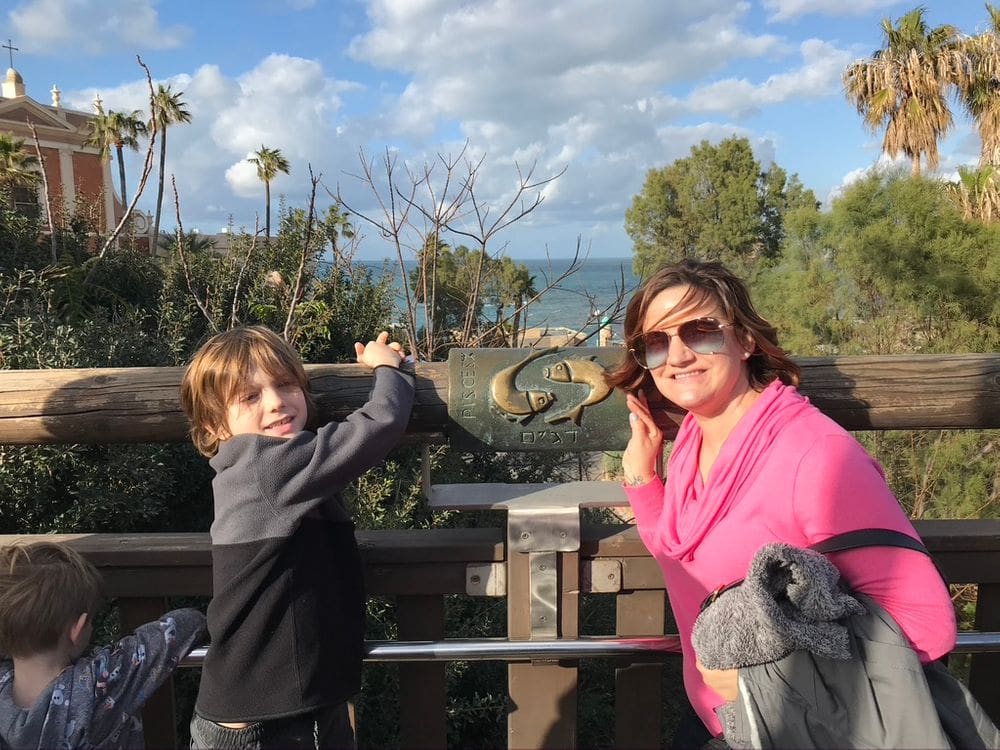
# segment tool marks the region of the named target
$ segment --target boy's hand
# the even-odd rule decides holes
[[[377,366],[383,365],[398,367],[405,357],[402,347],[398,342],[388,342],[388,332],[382,331],[377,335],[376,339],[364,344],[356,341],[355,346],[357,361],[374,369]]]

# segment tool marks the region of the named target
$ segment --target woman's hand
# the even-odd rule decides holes
[[[706,685],[714,691],[726,702],[730,702],[736,700],[738,693],[738,670],[734,669],[722,670],[711,670],[704,667],[701,663],[696,661],[696,665]]]
[[[622,465],[626,484],[632,486],[642,486],[657,476],[656,469],[657,462],[662,454],[663,446],[663,431],[656,425],[650,412],[645,396],[640,389],[638,395],[626,394],[626,400],[629,411],[629,419],[631,430],[631,436],[622,457]]]

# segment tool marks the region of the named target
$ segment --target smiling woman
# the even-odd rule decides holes
[[[737,669],[709,670],[700,665],[690,637],[702,601],[713,591],[745,576],[749,562],[763,545],[780,541],[803,549],[840,533],[867,528],[889,529],[919,538],[886,483],[881,469],[854,438],[797,392],[799,369],[778,346],[775,330],[754,308],[744,283],[719,263],[688,260],[660,269],[635,293],[626,311],[625,334],[631,348],[608,376],[609,383],[626,391],[631,435],[622,459],[625,487],[642,540],[661,567],[682,643],[685,687],[695,712],[679,731],[674,747],[699,747],[723,732],[715,711],[738,696]],[[952,650],[957,632],[950,597],[932,562],[923,554],[905,548],[863,548],[830,556],[849,586],[875,600],[894,618],[921,661],[929,662]],[[657,471],[664,438],[645,398],[652,388],[688,412],[673,444],[664,481]]]

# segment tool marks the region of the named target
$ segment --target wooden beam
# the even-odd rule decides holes
[[[803,369],[802,392],[840,424],[851,430],[984,428],[1000,428],[1000,354],[967,354],[864,357],[804,358],[797,360]],[[169,442],[186,440],[187,426],[178,404],[178,390],[183,368],[111,368],[68,370],[12,370],[0,372],[0,444],[107,443]],[[371,385],[371,371],[357,364],[306,366],[321,414],[340,419],[365,401]],[[417,399],[408,432],[416,438],[433,438],[448,430],[447,362],[417,364]],[[624,447],[608,445],[609,451]],[[674,424],[664,416],[665,424]]]

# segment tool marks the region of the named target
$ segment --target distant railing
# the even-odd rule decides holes
[[[369,594],[395,600],[400,641],[368,643],[368,661],[399,662],[400,742],[403,748],[445,747],[447,734],[446,661],[499,659],[508,663],[508,688],[513,708],[507,721],[510,748],[572,747],[577,744],[578,659],[612,659],[616,667],[607,692],[615,707],[615,747],[660,748],[663,717],[663,651],[676,651],[676,641],[664,635],[667,609],[661,574],[631,526],[580,526],[570,509],[558,508],[551,517],[509,504],[518,493],[537,498],[560,497],[560,488],[480,485],[473,501],[507,511],[507,528],[358,531]],[[848,429],[1000,428],[1000,355],[803,359],[803,392]],[[0,371],[0,443],[33,444],[58,443],[157,442],[185,439],[185,426],[177,404],[178,367],[102,370]],[[72,544],[98,566],[120,608],[123,626],[130,627],[160,616],[173,596],[211,596],[211,553],[207,533],[183,534],[81,534],[50,537]],[[1000,718],[1000,661],[995,634],[1000,631],[1000,520],[916,521],[917,528],[945,575],[955,584],[976,584],[976,632],[995,635],[962,634],[960,651],[972,652],[969,686],[994,718]],[[508,638],[471,640],[449,638],[444,625],[446,596],[507,596]],[[446,363],[418,364],[418,395],[407,439],[418,442],[441,442],[451,438]],[[363,402],[370,386],[370,372],[353,364],[308,367],[321,411],[340,418]],[[144,714],[148,747],[172,747],[176,743],[172,692],[166,688],[153,697]],[[580,635],[580,601],[593,595],[615,598],[615,633]],[[561,495],[608,497],[608,505],[622,502],[615,484],[569,486]],[[558,571],[552,592],[530,587],[537,568],[551,565]],[[471,493],[459,485],[438,495],[451,503]],[[523,535],[548,538],[553,549],[525,546]],[[674,424],[664,411],[665,427]]]

